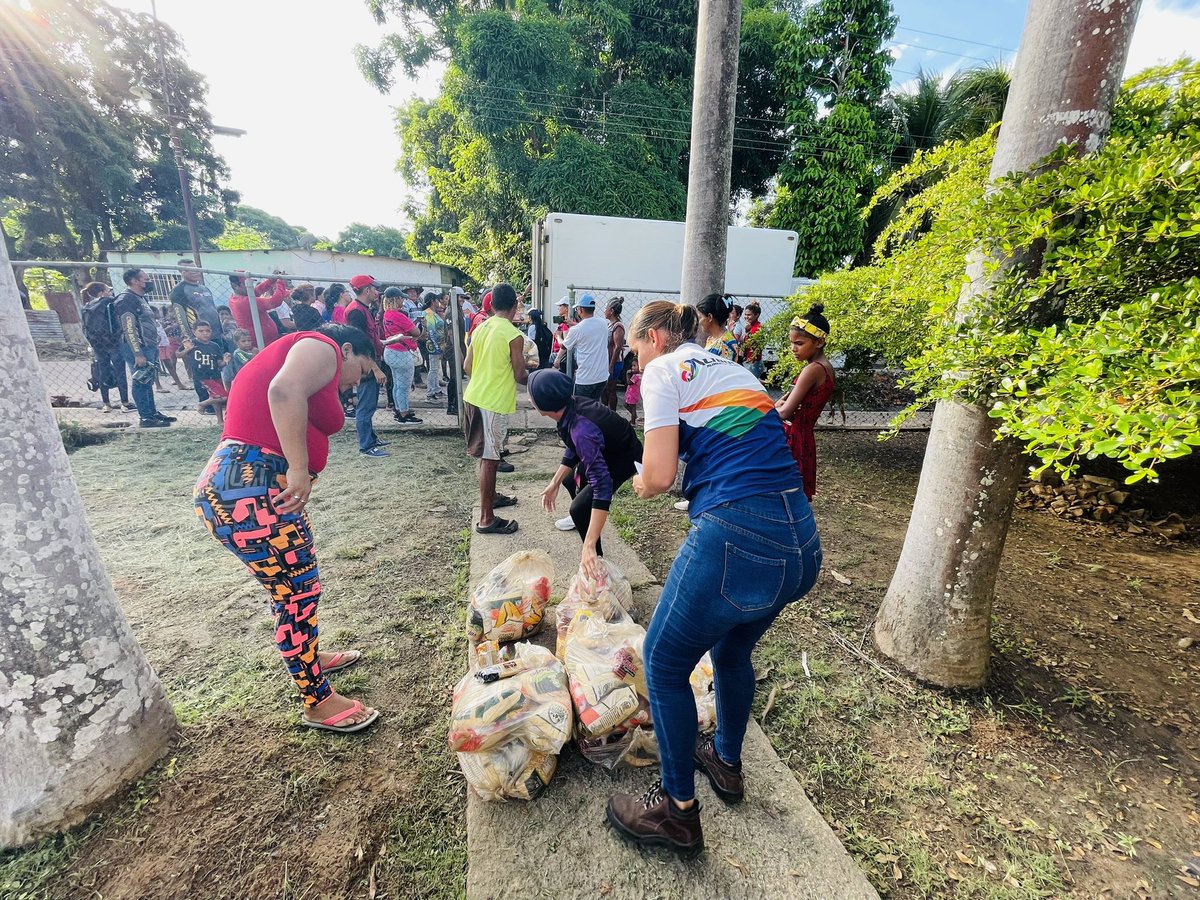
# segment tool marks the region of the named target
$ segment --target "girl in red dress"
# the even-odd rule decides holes
[[[814,304],[807,313],[792,320],[790,334],[790,345],[794,357],[805,365],[788,394],[775,404],[783,421],[789,447],[802,475],[804,493],[811,502],[816,486],[816,454],[814,426],[835,389],[835,380],[832,368],[824,354],[824,350],[830,327],[823,314],[823,304]]]

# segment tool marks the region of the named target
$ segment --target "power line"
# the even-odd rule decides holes
[[[983,46],[1008,52],[1017,52],[1017,49],[994,44],[969,38],[961,37],[923,30],[900,25],[896,25],[897,29],[940,38],[971,44],[978,46]]]

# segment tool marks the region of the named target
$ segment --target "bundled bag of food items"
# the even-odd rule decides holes
[[[693,671],[689,679],[696,702],[699,731],[703,733],[711,731],[716,728],[716,707],[713,676],[713,666],[710,654],[706,652]]]
[[[474,643],[485,641],[505,642],[519,640],[535,633],[542,622],[554,577],[553,561],[544,550],[526,550],[514,553],[493,569],[472,591],[468,601],[467,620],[468,637]]]
[[[533,799],[544,789],[556,770],[557,756],[572,733],[572,707],[564,668],[549,650],[528,643],[502,648],[495,643],[482,645],[471,669],[454,689],[449,737],[450,747],[458,753],[461,770],[474,791],[485,800]]]
[[[579,609],[572,618],[563,639],[564,662],[576,713],[576,733],[579,749],[586,758],[610,768],[622,762],[633,765],[647,765],[657,760],[657,746],[653,738],[642,654],[645,630],[618,606],[602,611],[586,607]]]
[[[557,633],[556,654],[560,660],[564,660],[567,632],[576,614],[582,609],[587,609],[613,623],[626,619],[632,604],[632,589],[630,583],[617,566],[601,557],[598,561],[598,572],[595,578],[589,576],[581,569],[571,578],[566,595],[557,607],[556,618]]]

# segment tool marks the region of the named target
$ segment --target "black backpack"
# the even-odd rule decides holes
[[[86,339],[95,347],[102,347],[111,346],[116,340],[116,330],[112,307],[113,297],[103,297],[92,300],[82,308],[81,315],[82,328]]]

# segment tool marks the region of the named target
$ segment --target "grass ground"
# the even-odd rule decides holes
[[[298,702],[273,645],[267,599],[232,556],[210,539],[191,508],[191,486],[215,443],[211,431],[183,430],[131,435],[73,452],[72,462],[92,526],[128,618],[167,689],[183,727],[168,757],[104,813],[70,834],[0,858],[0,896],[7,898],[319,898],[357,896],[380,898],[454,898],[464,893],[466,863],[463,782],[445,742],[446,709],[465,649],[460,605],[468,569],[465,531],[475,478],[458,440],[426,435],[400,434],[393,458],[375,461],[355,453],[351,434],[336,437],[330,467],[320,478],[311,506],[325,591],[321,612],[322,648],[362,648],[367,659],[334,679],[338,689],[381,709],[384,719],[365,735],[342,737],[301,729]]]
[[[869,629],[899,554],[919,472],[924,436],[907,434],[881,445],[868,433],[819,434],[820,478],[815,508],[825,553],[825,570],[814,591],[786,611],[761,644],[756,659],[761,685],[755,712],[778,751],[882,894],[890,898],[1181,898],[1197,896],[1196,879],[1182,868],[1200,854],[1198,701],[1196,687],[1200,658],[1176,645],[1192,626],[1185,615],[1200,585],[1200,554],[1195,546],[1174,547],[1079,526],[1043,513],[1019,513],[1010,533],[995,609],[993,674],[987,690],[956,696],[924,688],[896,671],[873,652]],[[658,576],[664,576],[688,526],[667,497],[643,504],[625,493],[614,504],[613,521]]]

